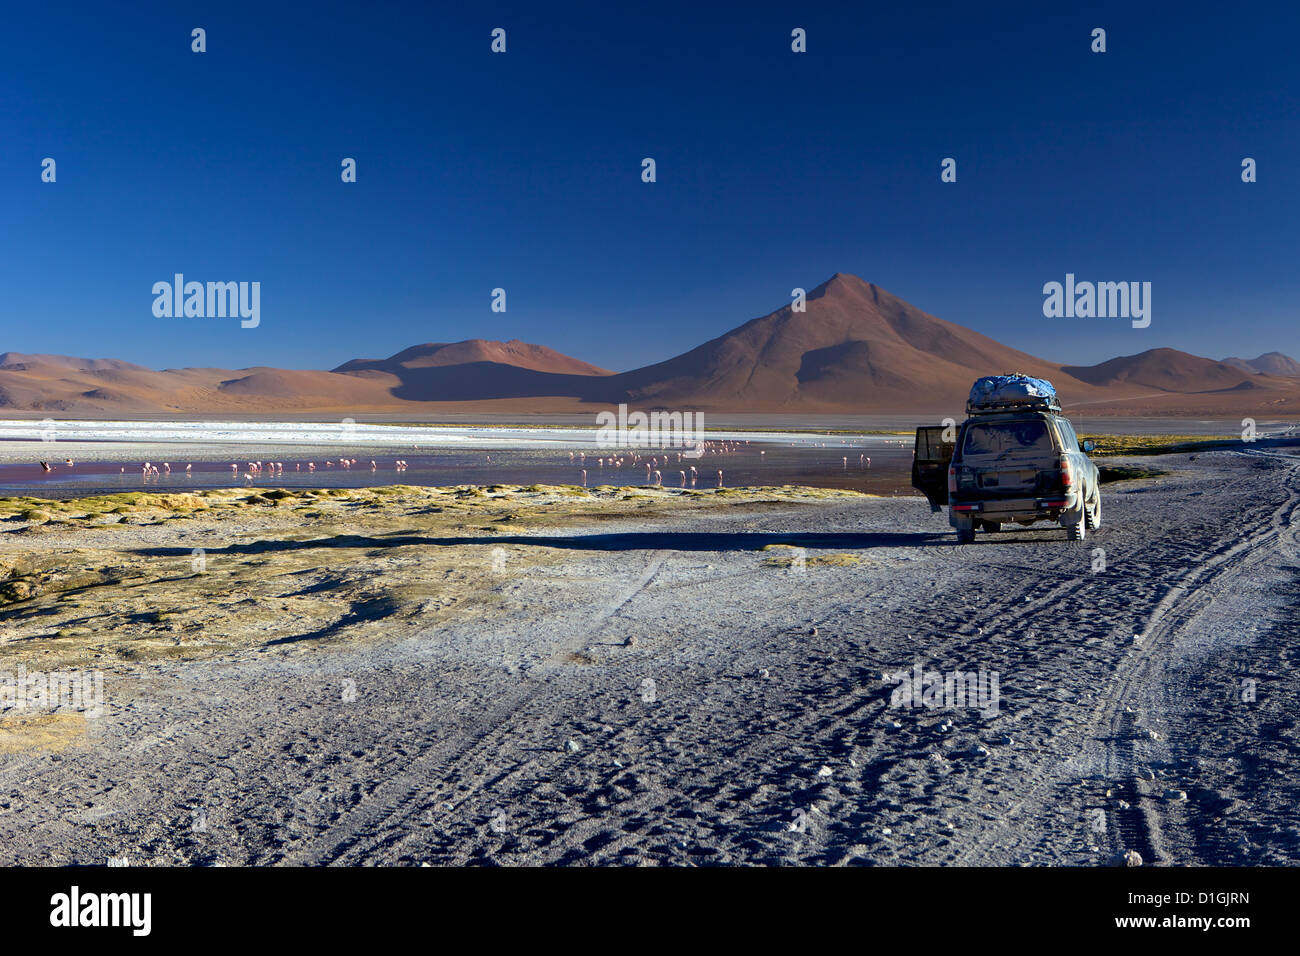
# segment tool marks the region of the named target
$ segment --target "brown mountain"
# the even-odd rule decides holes
[[[807,294],[806,311],[796,312],[790,304],[675,358],[613,377],[607,381],[619,389],[619,399],[638,404],[769,411],[812,407],[848,411],[903,411],[923,407],[961,410],[973,380],[981,375],[1014,371],[1052,378],[1065,401],[1103,397],[1095,387],[1060,374],[1060,366],[1008,347],[974,331],[926,313],[880,288],[851,275],[840,273]]]
[[[150,371],[145,367],[114,359],[91,359],[52,354],[28,354],[13,352],[0,353],[0,369],[21,370],[44,367],[63,368],[77,370],[123,370]]]
[[[1015,350],[970,329],[925,313],[877,286],[850,275],[838,274],[808,294],[804,312],[786,305],[670,360],[616,374],[535,344],[478,340],[417,345],[384,359],[354,359],[331,371],[191,368],[156,371],[114,360],[8,353],[0,354],[0,409],[30,414],[57,412],[89,416],[175,414],[238,415],[461,415],[512,416],[540,412],[582,414],[620,402],[644,408],[770,413],[961,413],[972,380],[985,374],[1022,372],[1050,378],[1066,406],[1091,414],[1223,415],[1300,412],[1300,381],[1162,348],[1089,366],[1065,366]]]
[[[1300,377],[1300,363],[1281,352],[1272,351],[1261,355],[1254,359],[1248,360],[1233,357],[1222,359],[1223,363],[1248,372],[1287,377]]]
[[[455,343],[430,343],[414,346],[383,360],[354,359],[336,368],[333,372],[388,383],[393,397],[406,402],[455,402],[591,396],[591,378],[610,376],[611,372],[545,347],[514,340],[504,342],[473,339]]]
[[[1198,392],[1215,391],[1239,387],[1255,377],[1255,373],[1243,371],[1230,365],[1169,348],[1156,348],[1135,355],[1120,357],[1092,366],[1063,366],[1063,371],[1076,378],[1097,386],[1137,385],[1168,392]]]
[[[347,362],[332,371],[343,373],[376,369],[386,371],[484,363],[556,374],[609,375],[608,371],[545,347],[514,340],[503,342],[478,339],[471,339],[456,343],[428,343],[411,347],[386,359],[378,360],[357,359]]]

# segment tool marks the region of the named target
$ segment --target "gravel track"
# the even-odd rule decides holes
[[[1300,803],[1290,773],[1300,748],[1294,645],[1300,460],[1282,451],[1247,451],[1145,459],[1172,471],[1168,477],[1105,486],[1104,526],[1082,543],[1067,543],[1061,529],[1018,529],[956,547],[945,520],[916,499],[874,499],[592,523],[550,534],[485,539],[482,547],[551,548],[553,560],[501,578],[498,613],[429,627],[403,621],[382,641],[269,645],[201,662],[156,661],[113,678],[107,712],[81,740],[56,752],[0,753],[0,863],[101,863],[118,856],[139,864],[1099,864],[1129,849],[1155,864],[1295,863],[1300,855]],[[997,672],[1001,686],[997,711],[892,707],[890,674],[920,664],[926,669]],[[805,547],[807,570],[774,565],[768,543]],[[858,563],[818,562],[845,553]]]

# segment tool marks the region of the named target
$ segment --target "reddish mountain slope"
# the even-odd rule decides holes
[[[1052,378],[1065,400],[1097,397],[1094,387],[1060,374],[1060,366],[1008,347],[974,331],[927,314],[877,286],[841,272],[809,294],[804,313],[787,306],[748,323],[679,357],[610,378],[628,401],[649,404],[775,410],[807,406],[854,410],[899,410],[924,406],[961,409],[974,377],[991,373],[1017,371]]]
[[[804,312],[787,305],[667,361],[617,374],[535,344],[481,340],[417,345],[385,359],[353,359],[332,371],[192,368],[153,371],[124,361],[0,353],[0,408],[29,414],[60,413],[93,416],[163,414],[263,415],[436,414],[448,412],[502,416],[538,412],[588,413],[621,401],[637,406],[733,412],[961,414],[971,382],[981,375],[1019,371],[1045,377],[1055,384],[1064,404],[1095,414],[1223,415],[1300,413],[1300,379],[1267,374],[1161,347],[1091,366],[1062,366],[1008,347],[963,326],[930,315],[876,286],[851,275],[837,274],[809,294]],[[1272,352],[1255,361],[1285,370],[1287,357]]]
[[[1222,359],[1223,363],[1240,369],[1244,371],[1286,377],[1300,377],[1300,363],[1281,352],[1272,351],[1261,355],[1254,359],[1248,360],[1233,357]]]
[[[1238,387],[1257,376],[1226,364],[1169,348],[1156,348],[1131,356],[1120,357],[1092,366],[1066,366],[1063,370],[1071,376],[1097,386],[1134,385],[1171,392],[1195,392],[1216,391]]]
[[[428,343],[411,347],[386,359],[378,360],[358,359],[347,362],[332,371],[342,373],[369,370],[385,370],[425,368],[486,363],[557,374],[608,375],[608,371],[545,347],[516,340],[505,342],[477,339],[471,339],[456,343]]]

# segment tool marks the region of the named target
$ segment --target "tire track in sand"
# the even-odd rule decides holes
[[[406,764],[401,773],[385,779],[358,804],[347,812],[339,822],[292,848],[283,862],[292,865],[353,864],[367,860],[411,829],[406,823],[438,802],[428,783],[438,772],[460,763],[489,747],[499,734],[511,731],[523,718],[563,690],[557,682],[522,674],[520,681],[496,706],[479,716],[454,740],[435,740]],[[616,595],[599,614],[592,625],[567,642],[563,642],[541,666],[558,666],[568,655],[582,649],[598,636],[606,624],[650,584],[666,558],[666,551],[650,552],[647,564],[635,581]]]

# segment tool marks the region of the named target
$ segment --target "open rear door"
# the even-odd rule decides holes
[[[948,503],[947,476],[949,466],[954,453],[955,443],[943,440],[943,434],[948,428],[941,426],[917,426],[912,469],[912,486],[921,491],[928,499],[933,513]]]

